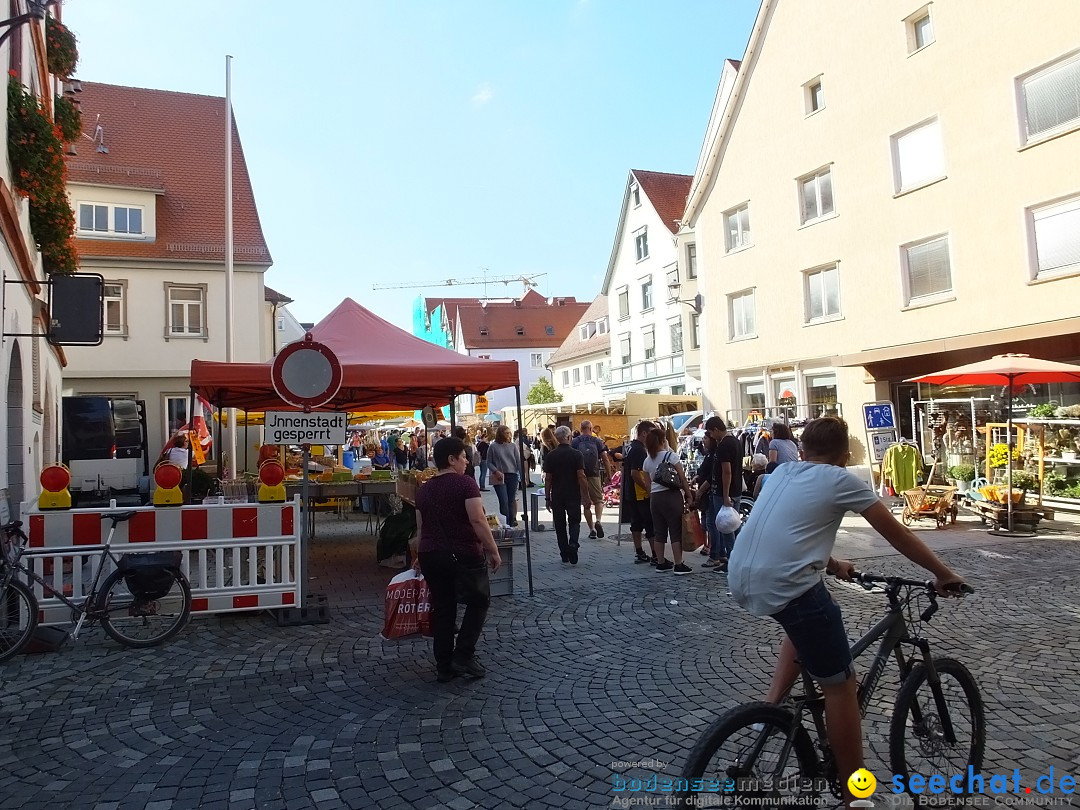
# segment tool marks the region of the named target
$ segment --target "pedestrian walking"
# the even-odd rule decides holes
[[[585,474],[588,484],[588,498],[584,501],[585,518],[588,525],[590,539],[604,538],[604,531],[601,523],[603,508],[603,484],[601,476],[602,469],[610,479],[611,471],[611,461],[607,446],[600,438],[594,435],[592,421],[586,419],[580,423],[580,434],[572,440],[571,446],[583,455]]]
[[[589,490],[582,453],[571,446],[571,431],[566,425],[556,429],[555,434],[558,443],[555,449],[546,454],[543,465],[547,508],[553,513],[553,521],[562,561],[576,565],[578,561],[580,527],[582,515],[582,504],[589,499]]]
[[[500,512],[505,518],[508,525],[514,527],[518,525],[515,515],[517,503],[517,493],[521,464],[521,457],[517,445],[511,441],[511,429],[505,425],[500,425],[496,431],[495,441],[488,446],[488,464],[491,483],[498,497]]]

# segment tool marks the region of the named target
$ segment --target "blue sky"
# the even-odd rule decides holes
[[[283,0],[66,0],[64,18],[80,39],[80,79],[223,96],[225,53],[233,54],[233,104],[267,240],[275,261],[265,283],[296,300],[290,308],[300,320],[317,321],[347,296],[407,329],[415,295],[481,295],[482,287],[435,287],[374,292],[371,285],[473,277],[545,274],[539,289],[544,295],[574,295],[588,301],[598,293],[609,258],[628,169],[693,173],[724,58],[741,58],[758,6],[757,0],[538,0],[297,3]],[[520,293],[521,284],[489,286],[489,294]]]

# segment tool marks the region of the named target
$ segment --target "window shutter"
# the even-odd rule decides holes
[[[909,297],[913,299],[919,297],[947,291],[951,289],[951,276],[949,262],[947,239],[942,238],[908,248]]]
[[[1023,86],[1025,104],[1027,136],[1031,138],[1080,117],[1080,56],[1071,60],[1044,73],[1027,80]]]
[[[1033,213],[1039,273],[1051,272],[1075,265],[1080,265],[1080,198]]]

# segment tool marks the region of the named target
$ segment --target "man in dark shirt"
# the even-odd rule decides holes
[[[582,454],[570,446],[571,431],[567,426],[560,426],[555,432],[559,445],[546,455],[543,463],[547,507],[553,514],[553,521],[562,560],[575,565],[578,561],[579,538],[582,513],[582,502],[588,499],[589,493]]]
[[[705,430],[712,438],[716,445],[709,497],[710,509],[709,522],[715,524],[716,515],[722,507],[727,506],[737,509],[743,490],[742,465],[742,449],[737,439],[728,433],[726,423],[719,416],[712,416],[705,422]],[[717,572],[726,572],[728,558],[736,541],[734,533],[719,533],[720,543],[710,546],[710,560],[704,565],[715,568]]]
[[[649,500],[649,488],[641,484],[644,475],[643,466],[648,454],[643,440],[654,424],[648,421],[642,421],[635,427],[635,438],[629,443],[623,456],[620,504],[622,522],[629,523],[635,550],[635,563],[647,563],[656,564],[656,558],[645,551],[642,545],[642,533],[651,548],[654,533]]]

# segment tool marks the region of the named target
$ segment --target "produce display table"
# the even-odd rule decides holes
[[[380,500],[396,492],[396,482],[392,480],[374,481],[360,481],[354,480],[346,482],[309,482],[309,496],[313,505],[327,500],[346,499],[352,500],[361,497],[370,496]],[[319,507],[308,508],[304,503],[301,510],[308,518],[309,537],[314,537],[315,533],[314,516]],[[290,499],[302,496],[302,482],[285,482],[286,495]],[[376,533],[379,527],[377,523],[375,529]]]
[[[980,517],[984,525],[988,523],[992,524],[994,529],[1008,528],[1008,513],[1006,504],[982,500],[967,498],[964,505],[967,510]],[[1034,532],[1038,524],[1046,515],[1047,510],[1024,504],[1014,504],[1012,512],[1014,528]]]

